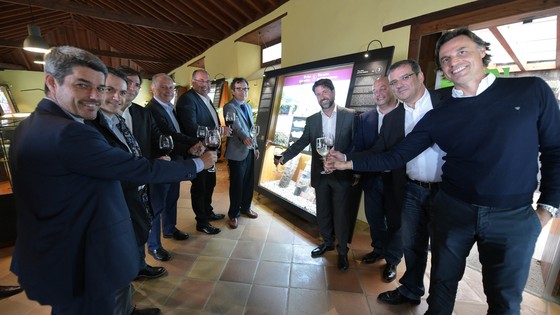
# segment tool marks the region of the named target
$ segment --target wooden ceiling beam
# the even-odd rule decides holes
[[[143,27],[163,30],[167,31],[195,37],[208,39],[216,41],[221,40],[223,36],[220,33],[167,22],[150,19],[140,16],[133,15],[128,13],[112,11],[102,8],[98,8],[64,0],[53,1],[47,0],[7,0],[6,2],[28,6],[30,5],[52,10],[59,11],[71,14],[81,15],[114,22],[130,24]]]
[[[526,71],[526,70],[514,51],[507,41],[500,32],[497,27],[493,26],[488,28],[490,32],[491,32],[515,63],[521,71]]]
[[[124,59],[128,59],[136,61],[141,61],[158,63],[162,63],[170,65],[179,66],[183,64],[182,62],[166,59],[168,58],[160,58],[148,56],[137,55],[126,53],[115,52],[111,51],[101,50],[89,49],[88,51],[96,55],[101,56],[120,58]]]

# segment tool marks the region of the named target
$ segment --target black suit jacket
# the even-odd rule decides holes
[[[322,157],[316,152],[316,139],[322,136],[322,117],[320,111],[306,118],[306,124],[302,136],[283,153],[285,163],[301,152],[307,145],[311,146],[312,157],[311,170],[311,186],[316,187],[319,183],[321,177],[320,173],[323,169]],[[351,147],[355,128],[357,124],[357,117],[354,111],[343,107],[337,106],[337,115],[335,141],[334,149],[343,152],[349,151]],[[351,184],[353,171],[337,171],[329,176],[334,176],[341,181],[347,181]]]
[[[132,119],[132,132],[140,147],[143,156],[152,159],[159,158],[162,154],[158,146],[160,135],[162,134],[150,111],[143,107],[133,102],[129,107],[129,112]],[[177,151],[182,150],[179,147]],[[180,142],[177,146],[181,146]]]
[[[181,128],[186,135],[190,137],[196,138],[196,133],[198,126],[206,126],[209,130],[217,127],[207,106],[197,93],[192,88],[178,98],[176,108],[177,118]],[[219,158],[221,155],[221,145],[217,152]],[[217,112],[213,106],[211,106],[217,118],[218,116]]]
[[[143,245],[147,240],[148,235],[151,228],[151,222],[153,214],[151,208],[146,208],[142,200],[142,197],[137,187],[145,183],[138,183],[125,181],[121,181],[121,185],[127,206],[129,210],[136,241],[139,246]],[[86,124],[91,125],[97,129],[105,138],[110,145],[121,149],[126,152],[130,153],[128,146],[119,139],[111,130],[105,118],[101,112],[98,112],[97,119],[90,121],[86,121]]]
[[[199,141],[195,137],[191,137],[183,133],[182,130],[176,130],[171,119],[166,111],[160,103],[153,97],[152,100],[147,104],[146,109],[150,111],[161,133],[171,135],[174,142],[174,149],[170,154],[171,160],[177,160],[184,159],[188,154],[187,149],[196,144]]]
[[[86,314],[112,314],[115,301],[114,293],[129,284],[138,274],[138,250],[120,181],[155,183],[188,180],[196,177],[196,168],[193,161],[171,162],[136,158],[131,154],[110,146],[107,141],[95,128],[76,121],[55,103],[48,99],[43,99],[34,112],[17,127],[11,144],[9,164],[13,179],[15,200],[18,218],[18,233],[11,268],[29,298],[48,305],[67,305],[81,298],[86,306]]]

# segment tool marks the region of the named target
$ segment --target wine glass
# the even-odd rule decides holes
[[[161,134],[159,140],[159,148],[164,154],[165,155],[169,155],[173,149],[174,148],[173,139],[171,135],[169,135]]]
[[[207,127],[203,126],[198,126],[197,129],[196,134],[197,138],[200,142],[204,143],[205,140],[207,135],[208,131]]]
[[[231,129],[233,129],[233,125],[236,118],[236,116],[235,112],[231,111],[227,112],[226,111],[225,117],[224,117],[226,125]],[[227,136],[230,137],[233,135],[231,134]]]
[[[280,160],[282,158],[282,154],[283,150],[281,147],[275,147],[273,151],[274,159],[276,162],[276,160]],[[276,173],[280,173],[280,171],[278,169],[278,163],[275,162],[275,165],[276,167],[275,171]]]
[[[327,146],[328,151],[330,151],[334,146],[334,138],[332,134],[328,133],[327,133],[322,136],[325,138],[325,142]]]
[[[250,132],[253,144],[252,143],[251,149],[255,149],[257,147],[256,143],[257,139],[256,138],[257,136],[260,132],[260,126],[258,125],[254,125],[250,128]]]
[[[219,133],[217,130],[213,129],[214,130],[208,130],[207,135],[205,139],[205,145],[209,151],[216,151],[219,147],[221,144],[221,138]],[[216,172],[216,169],[214,164],[209,170],[208,168],[208,172]]]
[[[329,151],[327,144],[327,142],[326,137],[321,137],[316,139],[316,150],[318,154],[322,156],[322,160],[324,160],[327,155]],[[331,172],[329,171],[321,171],[321,174],[328,174]]]

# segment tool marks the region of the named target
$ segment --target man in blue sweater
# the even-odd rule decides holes
[[[484,291],[489,305],[488,314],[519,314],[521,300],[537,238],[543,226],[553,217],[557,216],[560,202],[560,112],[553,92],[542,79],[531,77],[508,79],[497,78],[483,71],[490,61],[489,44],[467,29],[458,29],[444,33],[436,44],[436,64],[455,85],[452,96],[442,106],[427,113],[407,137],[390,151],[379,155],[359,156],[350,161],[330,161],[326,167],[338,169],[353,169],[357,171],[379,171],[399,167],[434,143],[438,144],[446,153],[440,190],[435,198],[432,225],[432,265],[427,314],[452,314],[458,283],[463,275],[467,257],[473,245],[477,243],[483,270]],[[533,192],[539,186],[540,196],[535,210],[532,206]],[[539,153],[541,165],[541,180],[539,185],[537,178]]]

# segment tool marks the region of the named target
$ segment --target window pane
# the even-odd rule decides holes
[[[264,63],[275,60],[280,59],[281,59],[281,43],[279,43],[272,46],[263,49],[262,52],[262,63]]]

